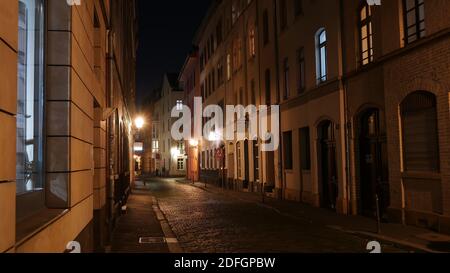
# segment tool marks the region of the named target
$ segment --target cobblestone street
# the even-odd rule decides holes
[[[322,253],[367,252],[366,247],[368,240],[329,228],[319,224],[313,224],[307,220],[295,219],[290,218],[260,204],[234,198],[224,194],[212,192],[168,179],[147,181],[152,194],[157,198],[161,209],[167,218],[182,247],[185,252],[205,253],[207,252],[218,253],[279,252]],[[383,245],[383,252],[407,252],[393,246]]]

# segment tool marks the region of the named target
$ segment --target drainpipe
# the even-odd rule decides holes
[[[276,65],[275,63],[276,69],[276,87],[277,101],[280,105],[280,93],[279,64],[280,57],[279,56],[279,41],[277,17],[278,15],[277,5],[277,1],[273,0],[273,10],[274,14],[273,18],[274,32],[275,57]],[[283,156],[282,149],[280,146],[278,149],[278,176],[281,186],[281,196],[277,198],[284,199],[285,188],[286,188],[284,179],[283,170],[283,164],[282,160]],[[281,136],[282,138],[281,117],[281,110],[280,108],[279,123],[279,134],[280,144],[282,143]]]
[[[350,209],[352,204],[352,198],[351,194],[352,184],[350,171],[350,143],[351,127],[351,123],[349,118],[348,99],[347,84],[347,79],[345,75],[347,66],[346,63],[345,38],[344,5],[344,0],[339,0],[340,8],[339,6],[340,12],[339,16],[340,26],[340,37],[341,63],[341,77],[342,85],[344,96],[344,111],[345,133],[345,138],[346,168],[346,179],[347,185],[346,189],[347,193],[347,214],[351,216],[352,212]]]

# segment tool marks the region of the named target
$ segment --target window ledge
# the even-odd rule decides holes
[[[16,228],[16,239],[17,245],[20,245],[27,241],[34,236],[43,230],[66,214],[70,210],[54,209],[44,209],[18,222]]]

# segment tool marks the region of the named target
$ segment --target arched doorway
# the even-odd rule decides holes
[[[387,145],[386,135],[384,127],[384,122],[382,122],[379,109],[369,109],[361,114],[359,125],[359,167],[360,173],[359,177],[360,191],[360,209],[362,214],[368,216],[372,217],[376,216],[376,200],[378,197],[381,215],[385,213],[389,205],[389,195],[388,168]]]
[[[328,120],[320,123],[318,127],[318,152],[319,166],[320,196],[321,207],[335,210],[338,196],[338,181],[336,149],[335,130],[334,131],[335,126],[333,122]]]

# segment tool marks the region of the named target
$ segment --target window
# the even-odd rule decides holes
[[[263,15],[263,40],[265,45],[269,43],[269,18],[268,11],[266,10],[264,10]]]
[[[44,137],[43,133],[44,123],[44,10],[44,0],[22,0],[17,4],[19,5],[18,40],[18,66],[17,115],[16,172],[17,194],[20,195],[31,192],[42,191],[44,186]]]
[[[183,158],[179,158],[178,160],[177,158],[177,170],[181,171],[184,170],[184,160]]]
[[[227,56],[227,80],[230,80],[231,79],[232,67],[231,60],[231,56],[229,53]]]
[[[305,58],[304,49],[302,46],[297,52],[297,68],[298,72],[297,79],[297,87],[298,93],[303,93],[305,89],[306,85],[305,76]]]
[[[311,160],[310,139],[310,131],[309,127],[305,127],[305,128],[300,129],[300,145],[301,165],[301,169],[307,171],[311,170]]]
[[[294,2],[294,12],[295,16],[299,16],[299,15],[303,14],[303,0],[296,0],[292,1]]]
[[[371,8],[365,1],[360,11],[360,20],[359,24],[360,30],[360,49],[361,57],[360,55],[362,65],[367,65],[373,61],[373,38],[372,21],[372,17]]]
[[[287,57],[284,61],[283,69],[284,71],[284,99],[288,99],[290,94],[289,81],[289,62]]]
[[[327,37],[326,30],[324,29],[320,29],[322,30],[319,30],[316,36],[316,44],[317,46],[316,51],[317,65],[316,63],[317,80],[319,84],[325,82],[327,79]]]
[[[292,131],[288,131],[290,132],[284,132],[283,134],[284,154],[284,166],[285,170],[292,170],[293,168],[293,163],[292,144]]]
[[[258,143],[257,141],[253,141],[253,152],[254,170],[254,180],[255,182],[259,181],[259,150]]]
[[[279,1],[280,5],[280,24],[281,30],[284,30],[287,26],[287,0],[281,0]]]
[[[236,71],[241,67],[242,63],[242,47],[241,40],[242,39],[238,38],[234,40],[233,47],[233,58],[234,70]]]
[[[253,78],[250,83],[251,97],[251,103],[254,105],[256,105],[256,90],[255,81]]]
[[[256,56],[256,52],[255,37],[255,30],[254,26],[251,26],[249,32],[249,55],[251,58]]]
[[[222,43],[223,39],[222,21],[223,20],[219,20],[219,21],[216,27],[217,46],[218,46]]]
[[[419,39],[424,37],[426,35],[425,22],[425,17],[424,0],[403,0],[404,10],[405,32],[405,43],[411,43]]]
[[[233,23],[233,26],[236,21],[238,17],[238,1],[234,0],[233,1],[231,9],[232,7],[232,25]]]
[[[236,145],[237,149],[237,172],[238,178],[237,176],[238,180],[242,175],[242,171],[241,156],[241,144],[239,141]]]
[[[271,74],[269,69],[268,68],[265,72],[265,89],[266,105],[269,106],[271,105]]]
[[[176,110],[178,111],[182,111],[183,109],[183,101],[181,100],[177,100],[176,103]]]
[[[152,147],[152,152],[155,153],[159,153],[159,141],[155,140],[153,140]]]
[[[420,91],[410,95],[401,103],[401,111],[403,138],[403,153],[404,167],[405,171],[426,172],[439,172],[440,168],[438,136],[437,105],[436,97],[431,93]]]

